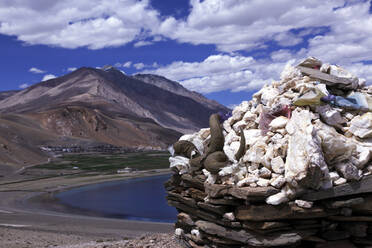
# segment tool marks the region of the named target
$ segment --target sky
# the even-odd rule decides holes
[[[38,82],[64,75],[80,67],[101,67],[105,65],[113,65],[128,75],[139,73],[151,73],[161,75],[178,82],[188,89],[196,91],[227,106],[231,107],[245,100],[250,100],[253,93],[264,85],[280,79],[280,74],[287,63],[294,64],[309,56],[314,56],[326,63],[337,64],[366,80],[369,85],[372,81],[372,15],[371,1],[316,0],[143,0],[0,0],[0,91],[23,89]]]

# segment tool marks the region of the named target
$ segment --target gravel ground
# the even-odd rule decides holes
[[[107,241],[109,242],[101,241],[91,242],[74,245],[60,246],[56,248],[151,248],[183,248],[176,239],[173,234],[151,234],[147,235],[144,235],[136,239],[129,240],[115,241]]]
[[[2,227],[0,230],[0,248],[76,248],[151,248],[183,248],[176,239],[173,234],[145,234],[135,239],[111,240],[113,239],[96,239],[93,237],[86,237],[68,234],[64,234],[52,232],[45,232],[28,230],[17,228],[8,228]]]

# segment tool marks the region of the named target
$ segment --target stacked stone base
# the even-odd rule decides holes
[[[168,192],[167,198],[169,205],[176,207],[179,213],[176,225],[176,234],[181,240],[185,247],[315,247],[372,247],[372,192],[372,177],[368,177],[359,182],[355,182],[335,187],[329,190],[320,192],[304,192],[299,198],[307,201],[295,201],[275,206],[266,204],[265,199],[269,196],[275,194],[280,191],[272,187],[237,187],[232,185],[210,184],[205,183],[205,176],[201,174],[195,175],[187,174],[179,175],[175,173],[165,185]],[[314,202],[311,207],[308,201]]]

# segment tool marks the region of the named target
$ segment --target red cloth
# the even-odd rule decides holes
[[[278,105],[271,110],[267,111],[264,110],[261,114],[260,116],[259,127],[261,130],[261,135],[265,136],[269,130],[269,125],[273,119],[277,118],[275,117],[283,116],[287,117],[289,120],[291,117],[291,111],[290,106],[286,105]]]

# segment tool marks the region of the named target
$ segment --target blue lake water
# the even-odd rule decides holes
[[[148,177],[132,179],[98,184],[86,186],[59,193],[55,196],[61,204],[84,211],[108,217],[122,218],[126,219],[159,222],[175,222],[177,214],[176,208],[169,207],[165,198],[166,194],[163,183],[170,178],[170,175]]]

